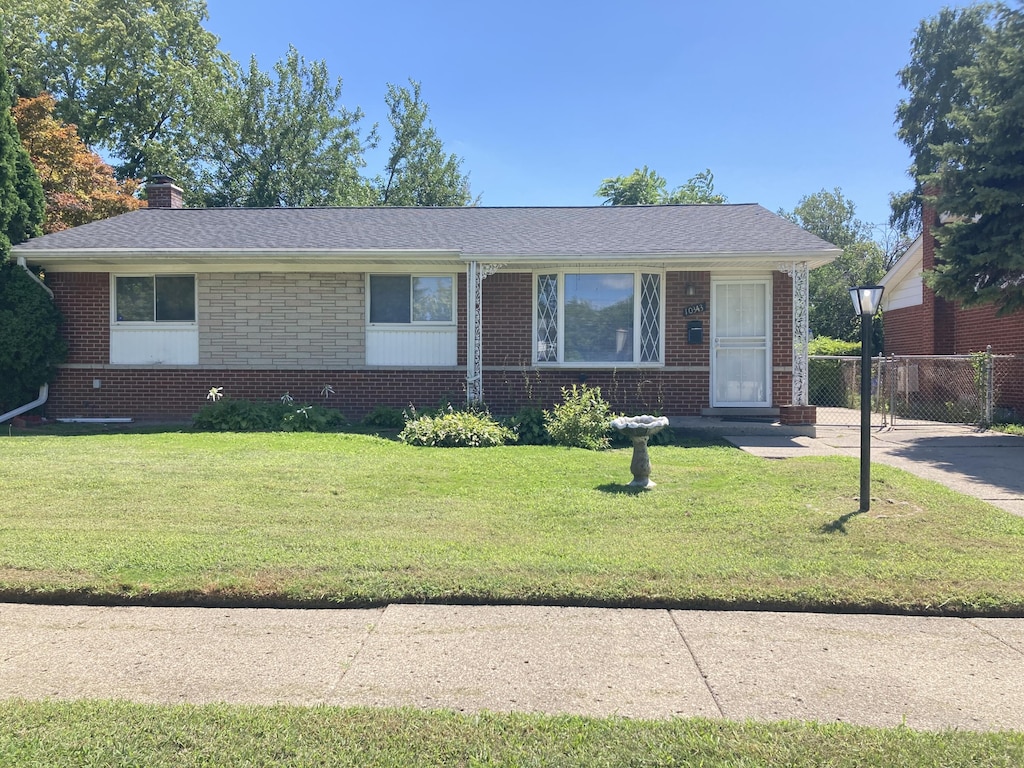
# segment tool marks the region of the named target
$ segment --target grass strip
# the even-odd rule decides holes
[[[1024,764],[1024,733],[921,732],[905,728],[879,729],[840,724],[735,722],[689,719],[657,721],[492,713],[471,714],[403,709],[259,707],[216,705],[153,706],[118,702],[42,702],[0,701],[0,764],[15,766],[135,766],[187,768],[191,766],[521,766],[693,766],[742,768],[752,766],[828,766],[832,768],[933,767],[1012,768]]]

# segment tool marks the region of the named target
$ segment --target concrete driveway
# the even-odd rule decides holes
[[[989,431],[979,431],[973,427],[926,422],[916,422],[887,429],[874,427],[872,431],[871,459],[873,463],[882,463],[897,467],[923,478],[941,483],[954,490],[976,497],[1014,514],[1024,516],[1024,437]],[[860,457],[860,428],[856,426],[838,426],[818,425],[816,437],[751,435],[724,435],[725,439],[746,451],[767,458],[785,458],[806,455],[842,455]]]

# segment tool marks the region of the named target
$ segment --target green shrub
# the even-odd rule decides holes
[[[842,363],[838,360],[815,360],[811,359],[808,368],[808,395],[810,404],[825,407],[853,407],[852,393],[848,393],[842,373]],[[823,336],[813,339],[809,344],[809,353],[813,355],[834,356],[856,356],[860,354],[861,346],[859,342],[850,342]]]
[[[436,447],[487,447],[498,446],[514,441],[515,436],[512,430],[499,424],[489,413],[473,411],[457,411],[449,406],[448,410],[437,415],[426,415],[418,416],[413,413],[398,436],[401,441],[410,445]]]
[[[293,403],[259,402],[225,397],[203,407],[193,418],[193,426],[197,429],[207,431],[223,431],[246,432],[261,431],[316,432],[330,431],[345,426],[345,419],[338,411],[314,405],[297,406]]]
[[[602,398],[600,388],[574,384],[570,389],[562,388],[563,403],[555,406],[552,411],[545,411],[545,426],[555,444],[570,447],[579,447],[594,450],[606,448],[610,445],[610,422],[615,416],[607,402]]]
[[[814,355],[839,356],[860,356],[861,346],[860,342],[856,342],[846,341],[825,336],[819,336],[811,340],[808,345],[809,354]]]
[[[371,427],[381,429],[401,429],[406,424],[406,419],[402,409],[378,405],[362,420],[362,424],[367,427]]]
[[[518,443],[524,445],[551,445],[552,439],[545,425],[545,413],[542,409],[535,407],[524,407],[509,420],[509,425],[516,435]]]
[[[293,405],[274,406],[282,410],[278,428],[280,431],[291,432],[323,432],[334,431],[346,426],[346,420],[339,411],[321,406],[315,405],[308,405],[297,407]]]

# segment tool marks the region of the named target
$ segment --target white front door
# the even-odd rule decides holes
[[[771,354],[770,341],[771,317],[770,280],[747,280],[715,280],[712,286],[712,327],[711,404],[715,407],[762,407],[771,405]]]

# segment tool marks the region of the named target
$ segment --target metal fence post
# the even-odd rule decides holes
[[[890,381],[889,398],[890,425],[893,429],[895,425],[899,375],[898,368],[898,362],[895,355],[890,355],[890,368],[892,372]]]
[[[985,428],[992,424],[993,416],[993,409],[995,396],[994,389],[993,360],[992,349],[991,345],[987,345],[984,364],[985,388],[985,405],[984,410]]]

